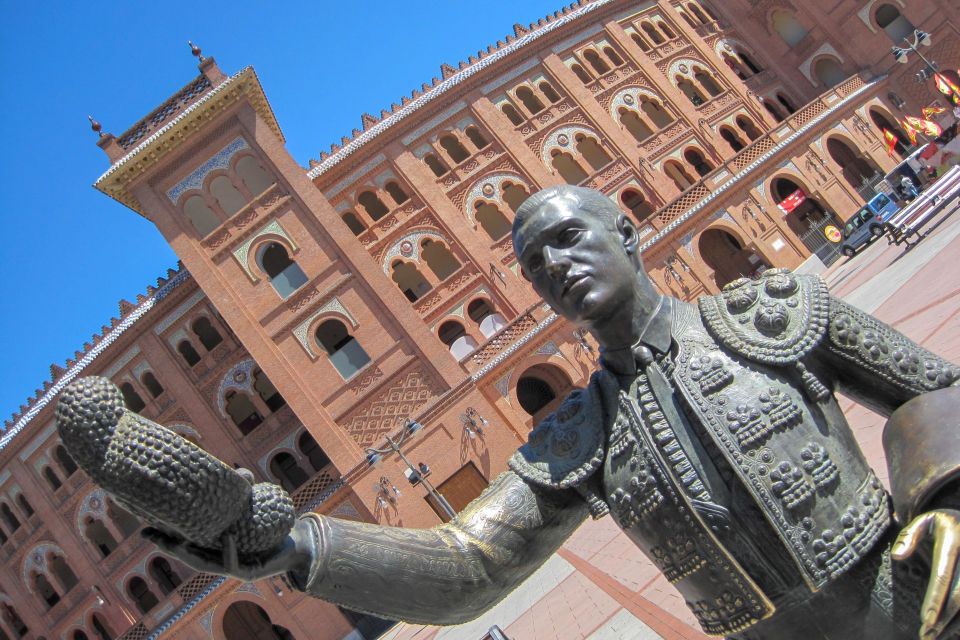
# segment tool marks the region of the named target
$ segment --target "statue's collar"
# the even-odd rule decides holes
[[[661,354],[669,352],[672,342],[673,308],[672,298],[662,295],[657,306],[636,342],[630,348],[607,349],[601,348],[601,363],[603,367],[619,375],[634,375],[652,361],[654,351]]]

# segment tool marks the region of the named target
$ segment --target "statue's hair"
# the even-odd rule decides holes
[[[568,200],[575,204],[577,209],[601,219],[609,229],[615,230],[617,218],[622,212],[609,198],[596,190],[570,185],[560,185],[544,189],[532,195],[523,202],[517,211],[513,225],[513,233],[517,232],[527,220],[549,202],[555,200]]]

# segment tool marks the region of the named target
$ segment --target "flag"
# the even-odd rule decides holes
[[[931,120],[933,116],[938,115],[947,111],[947,108],[942,106],[930,106],[922,108],[922,114],[923,118],[927,120]]]
[[[946,76],[939,73],[935,73],[934,78],[937,89],[942,93],[956,100],[956,96],[960,96],[960,88]]]
[[[929,120],[910,116],[906,116],[905,121],[909,128],[907,132],[910,134],[910,129],[916,132],[920,132],[931,137],[936,137],[942,134],[942,128],[937,124]],[[915,144],[915,136],[911,136],[911,141]]]
[[[882,131],[884,139],[887,145],[887,151],[888,155],[893,156],[893,152],[899,142],[897,136],[887,129],[883,127]]]
[[[917,130],[912,125],[910,121],[910,117],[909,116],[904,119],[898,121],[906,133],[912,145],[917,145]]]
[[[806,196],[802,189],[797,189],[777,205],[780,210],[786,215],[801,205],[806,200]]]

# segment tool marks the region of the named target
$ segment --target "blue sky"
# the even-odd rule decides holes
[[[528,24],[562,7],[558,0],[463,2],[221,2],[32,3],[3,0],[0,27],[0,75],[3,95],[0,128],[5,145],[0,176],[4,197],[0,212],[6,238],[2,261],[0,331],[0,415],[4,421],[49,377],[50,363],[62,364],[116,314],[121,297],[132,301],[177,259],[151,223],[90,187],[109,164],[86,120],[89,113],[103,123],[104,130],[119,134],[197,75],[196,63],[186,43],[191,38],[230,75],[249,63],[255,67],[284,132],[290,153],[302,165],[359,125],[361,112],[376,114],[438,73],[441,62],[455,63],[513,32],[513,23]]]

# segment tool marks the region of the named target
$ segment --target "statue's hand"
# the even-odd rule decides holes
[[[249,582],[291,571],[307,573],[315,553],[313,538],[309,529],[311,525],[303,520],[297,520],[296,524],[280,544],[272,549],[253,556],[238,557],[236,539],[228,534],[223,535],[223,549],[210,549],[198,546],[186,540],[151,527],[146,528],[141,532],[144,538],[153,543],[162,551],[198,571],[226,576]]]
[[[924,539],[929,538],[933,541],[931,564],[931,573],[921,611],[921,621],[920,638],[924,640],[938,638],[960,609],[960,573],[957,566],[960,553],[960,511],[949,509],[937,509],[917,516],[899,535],[892,552],[894,560],[904,560],[917,550]]]

